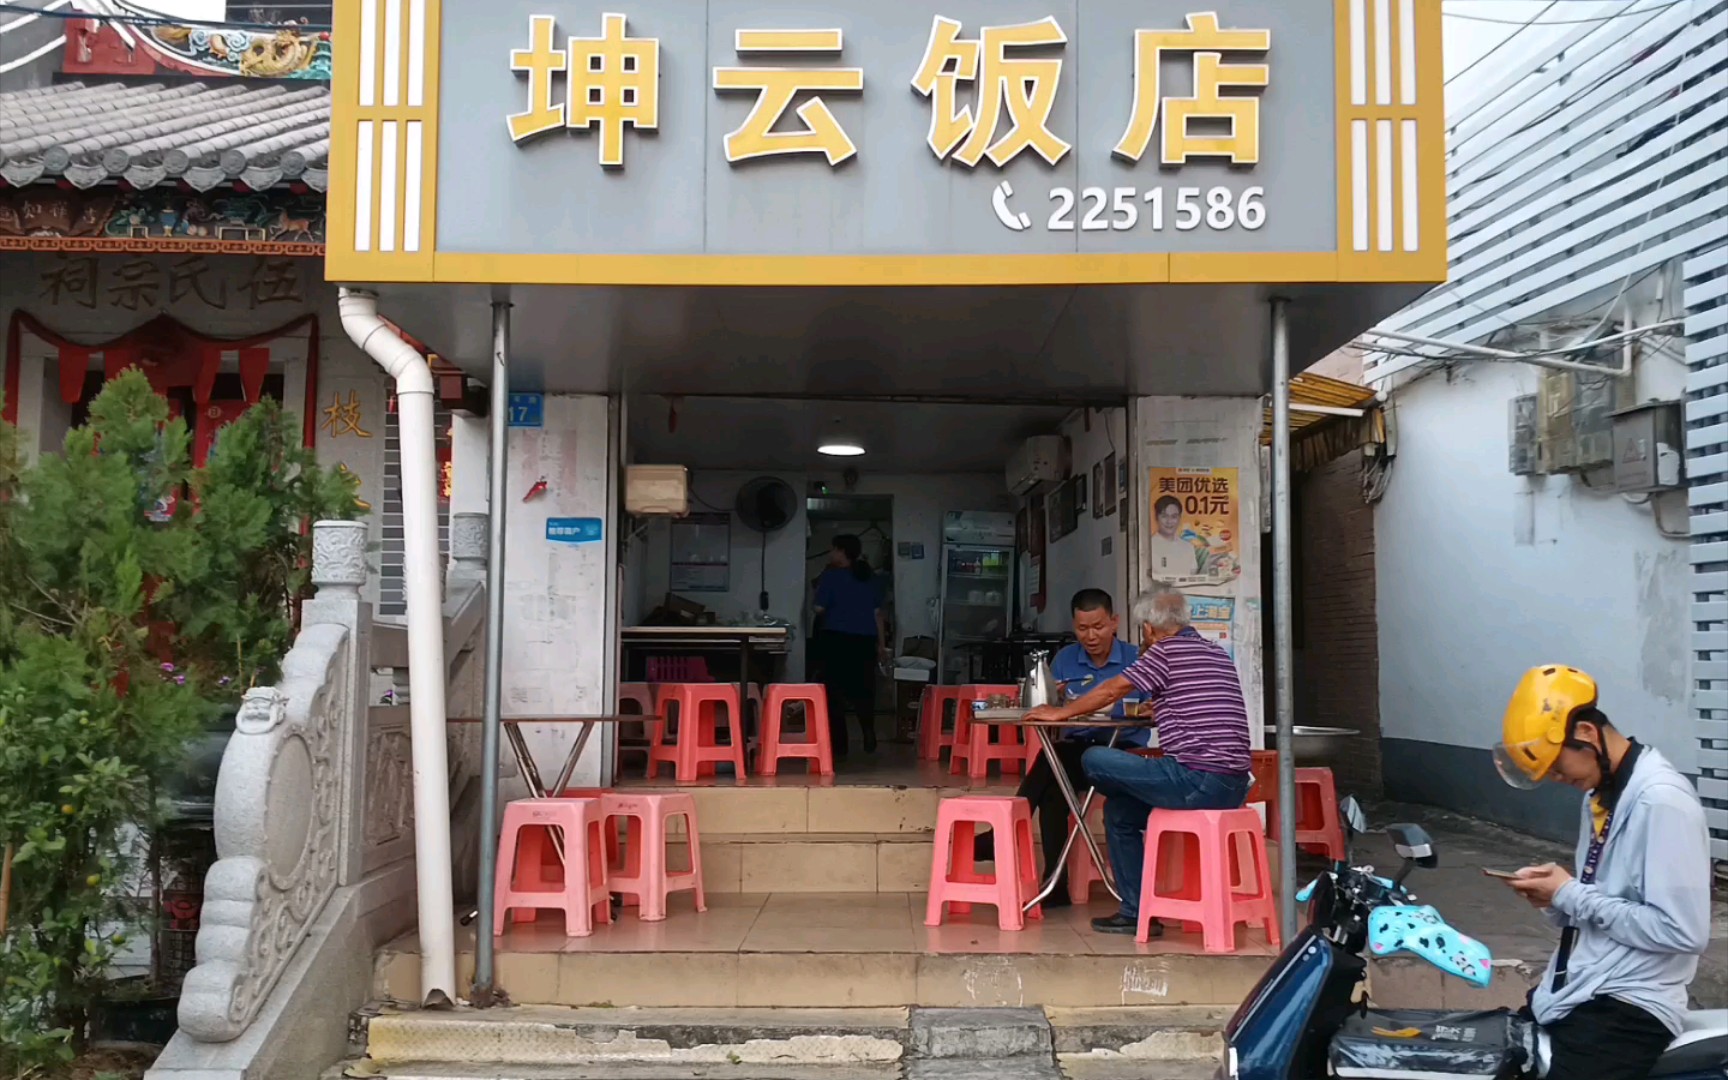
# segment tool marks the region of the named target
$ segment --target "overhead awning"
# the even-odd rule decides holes
[[[1363,445],[1386,443],[1386,421],[1374,389],[1317,374],[1305,373],[1291,377],[1291,466],[1294,471],[1313,469]],[[1265,411],[1261,443],[1269,446],[1272,438],[1272,412],[1269,405]]]

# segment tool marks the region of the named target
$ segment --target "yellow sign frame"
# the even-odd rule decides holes
[[[527,254],[438,252],[436,241],[441,0],[336,0],[334,37],[358,46],[335,50],[325,266],[328,279],[348,282],[703,286],[1034,285],[1162,283],[1225,284],[1334,283],[1440,283],[1447,275],[1444,91],[1441,45],[1441,0],[1335,0],[1338,244],[1333,252],[962,255],[741,255]],[[1418,213],[1402,213],[1413,171]],[[1390,14],[1391,27],[1376,26],[1379,11]],[[1414,67],[1399,61],[1406,49],[1414,51]],[[363,66],[373,81],[362,95]],[[367,242],[357,243],[363,213]],[[1401,25],[1406,11],[1413,13],[1414,27]]]

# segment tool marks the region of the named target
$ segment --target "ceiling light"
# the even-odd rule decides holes
[[[823,455],[834,457],[852,457],[861,456],[866,453],[865,449],[856,443],[845,441],[830,441],[818,447],[818,452]]]

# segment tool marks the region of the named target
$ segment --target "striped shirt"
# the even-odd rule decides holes
[[[1251,767],[1250,742],[1246,709],[1237,671],[1229,654],[1188,626],[1156,644],[1123,672],[1124,677],[1150,701],[1155,703],[1159,746],[1185,768],[1221,774],[1248,774]]]

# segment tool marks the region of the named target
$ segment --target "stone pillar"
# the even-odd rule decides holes
[[[367,575],[366,552],[369,530],[364,521],[319,521],[313,526],[313,561],[311,579],[318,593],[303,605],[302,625],[333,624],[345,628],[352,659],[346,670],[349,684],[341,689],[350,721],[341,732],[346,762],[342,794],[341,885],[354,884],[360,877],[366,778],[369,773],[367,723],[369,707],[371,605],[361,598]]]
[[[488,557],[488,514],[467,512],[452,514],[450,521],[449,545],[452,564],[449,575],[451,580],[474,581],[484,582]]]

